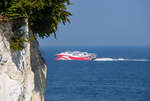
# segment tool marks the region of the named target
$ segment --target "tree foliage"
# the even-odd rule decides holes
[[[40,38],[48,37],[52,34],[54,34],[56,38],[56,33],[58,26],[59,23],[67,24],[65,23],[68,22],[70,23],[70,21],[68,17],[71,16],[71,13],[67,11],[66,5],[70,5],[70,1],[68,0],[1,0],[0,3],[0,21],[1,21],[3,17],[8,19],[10,20],[14,20],[16,21],[17,19],[24,18],[28,19],[29,27],[29,29],[31,29],[33,33],[34,40],[36,36],[42,37]],[[26,41],[24,38],[22,32],[20,35],[18,32],[15,32],[16,34],[12,36],[11,40],[10,38],[10,47],[14,50],[22,50],[24,47],[24,42]],[[12,27],[17,29],[18,26],[14,26],[16,27]]]
[[[21,17],[24,17],[28,19],[29,23],[29,27],[32,31],[35,36],[37,36],[37,35],[42,38],[51,36],[50,35],[50,34],[54,34],[56,37],[56,33],[58,26],[58,24],[61,23],[66,24],[66,22],[69,22],[70,24],[70,21],[68,17],[71,16],[71,13],[67,11],[67,5],[70,5],[70,1],[68,0],[1,0],[0,3],[0,15],[2,15],[10,19],[17,19]]]
[[[20,34],[17,33],[11,37],[10,42],[10,48],[14,50],[14,51],[19,50],[25,49],[24,48],[24,43],[25,39],[23,38],[23,34],[18,33]]]

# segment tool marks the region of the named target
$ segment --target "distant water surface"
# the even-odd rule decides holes
[[[47,84],[46,97],[46,101],[150,101],[150,47],[66,47],[40,47],[40,49],[48,67],[47,76]],[[54,60],[56,54],[60,52],[67,51],[67,50],[72,51],[74,50],[91,52],[96,53],[98,58],[120,59],[120,58],[123,60],[119,61],[83,61],[58,61]],[[140,60],[138,61],[128,61],[122,59],[134,60]],[[147,61],[141,61],[143,60],[149,60]]]

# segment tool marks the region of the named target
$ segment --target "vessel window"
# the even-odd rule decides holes
[[[88,55],[88,53],[87,52],[83,52],[83,55]]]

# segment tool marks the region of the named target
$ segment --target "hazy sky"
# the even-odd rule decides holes
[[[57,32],[57,39],[54,39],[53,35],[49,39],[40,40],[40,45],[59,46],[150,46],[150,0],[71,0],[72,4],[72,5],[68,7],[73,16],[71,17],[70,18],[72,23],[64,26],[60,25],[59,29]]]

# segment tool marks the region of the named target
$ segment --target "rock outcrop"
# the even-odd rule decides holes
[[[38,42],[35,40],[29,41],[31,42],[26,42],[24,43],[25,47],[22,51],[14,51],[10,49],[10,41],[9,43],[10,37],[14,34],[15,34],[12,28],[13,23],[12,22],[4,21],[2,22],[0,22],[0,101],[44,101],[45,90],[46,86],[46,66],[43,60],[40,55],[40,53],[38,49]],[[23,31],[24,33],[24,37],[30,36],[29,32],[28,25],[27,21],[25,19],[21,19],[21,26],[19,27],[20,31]]]

